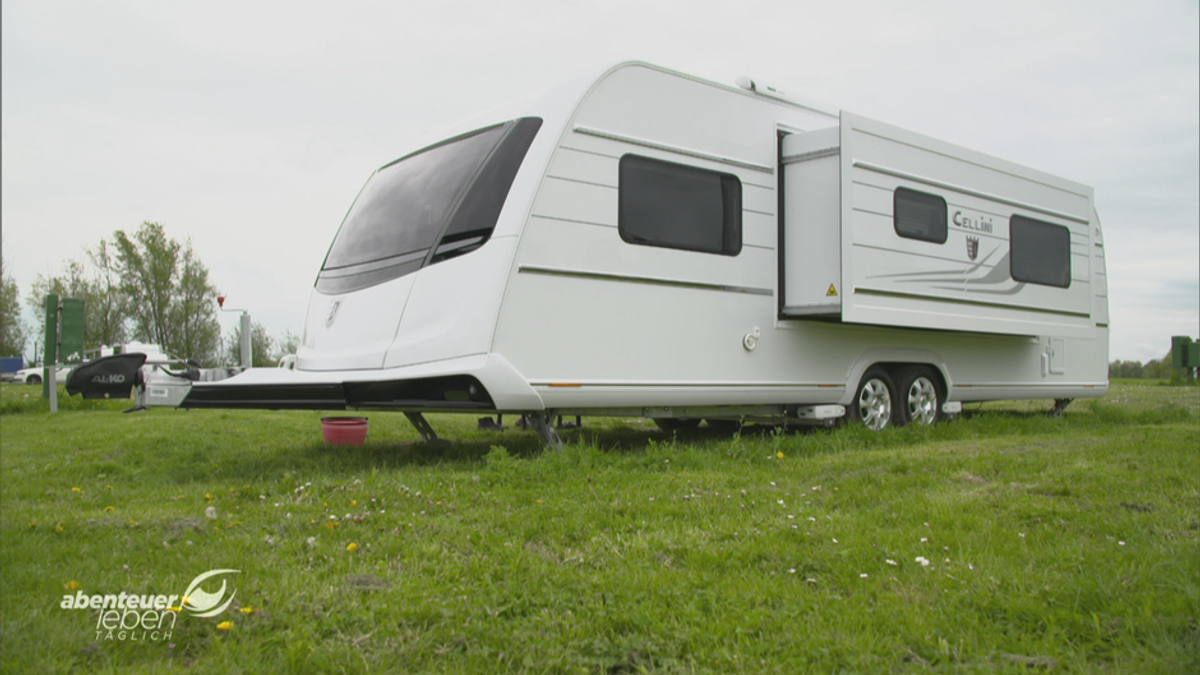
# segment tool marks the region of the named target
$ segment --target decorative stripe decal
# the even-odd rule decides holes
[[[643,284],[669,286],[674,287],[737,293],[773,297],[773,289],[747,287],[646,277],[540,267],[528,266],[521,266],[518,272],[544,275]]]
[[[962,298],[958,299],[912,293],[908,293],[861,288],[855,287],[852,293],[859,295],[927,300],[957,304],[996,307],[1044,314],[1085,318],[1091,318],[1090,313],[1083,313],[1023,306],[994,302],[990,302],[969,298]]]

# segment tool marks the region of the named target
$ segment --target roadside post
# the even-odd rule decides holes
[[[57,412],[57,372],[59,363],[75,365],[82,362],[84,349],[85,302],[81,299],[73,298],[61,298],[55,294],[48,294],[45,299],[46,321],[43,362],[43,399],[49,399],[51,412]]]

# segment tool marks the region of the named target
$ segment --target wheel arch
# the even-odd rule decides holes
[[[941,388],[945,400],[949,400],[952,383],[947,366],[942,358],[935,351],[924,349],[908,349],[882,348],[865,351],[853,363],[847,373],[845,394],[837,403],[847,406],[852,405],[863,376],[872,366],[881,366],[894,380],[898,373],[906,367],[920,365],[929,367],[939,381],[935,383]]]

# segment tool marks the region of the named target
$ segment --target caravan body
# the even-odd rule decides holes
[[[626,63],[560,87],[501,122],[427,147],[380,169],[369,179],[339,230],[312,293],[302,345],[290,369],[252,370],[223,382],[195,385],[184,406],[644,415],[659,418],[709,418],[772,414],[819,420],[880,403],[869,391],[882,386],[898,405],[883,421],[902,422],[909,389],[922,384],[933,413],[957,411],[963,402],[995,399],[1099,397],[1107,388],[1108,328],[1104,252],[1090,188],[848,113],[839,114],[747,88],[728,87],[641,63]]]

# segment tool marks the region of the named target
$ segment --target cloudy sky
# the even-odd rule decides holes
[[[372,169],[406,152],[430,131],[502,100],[546,87],[583,66],[630,59],[645,60],[727,84],[743,73],[791,92],[1093,186],[1106,237],[1112,321],[1111,358],[1146,360],[1164,355],[1172,334],[1200,335],[1200,13],[1197,0],[1092,1],[850,1],[572,0],[339,2],[224,0],[197,2],[6,0],[2,6],[2,252],[21,290],[118,229],[133,230],[142,221],[160,221],[177,240],[190,238],[217,287],[274,333],[301,332],[311,284],[343,215]]]

